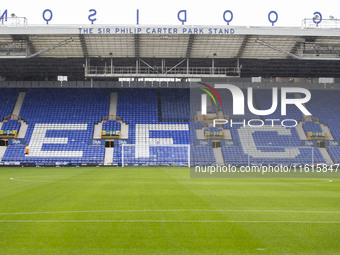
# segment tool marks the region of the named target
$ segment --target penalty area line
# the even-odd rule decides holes
[[[286,210],[258,210],[254,209],[254,210],[248,209],[250,210],[234,209],[125,209],[117,210],[89,210],[67,211],[41,212],[0,212],[0,216],[3,215],[26,215],[49,214],[62,214],[85,213],[117,213],[126,212],[124,213],[134,212],[138,213],[139,212],[170,212],[168,213],[175,212],[198,212],[196,213],[205,212],[246,212],[253,213],[251,212],[258,213],[303,213],[310,214],[308,213],[315,214],[340,214],[340,211],[308,211]]]

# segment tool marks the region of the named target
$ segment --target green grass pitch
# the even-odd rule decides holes
[[[331,183],[328,178],[310,179],[277,179],[271,178],[255,179],[190,179],[189,168],[125,167],[127,168],[0,168],[0,254],[83,254],[251,254],[340,254],[340,179],[336,178]]]

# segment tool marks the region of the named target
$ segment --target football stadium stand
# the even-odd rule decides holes
[[[213,148],[208,146],[195,146],[190,150],[192,151],[191,155],[192,159],[192,164],[196,166],[197,165],[211,165],[215,164],[215,160],[213,150]]]
[[[4,121],[2,126],[1,129],[1,130],[12,131],[19,131],[21,124],[18,120],[11,119],[7,121]]]
[[[115,120],[107,120],[109,121],[105,121],[102,126],[102,130],[105,131],[120,131],[121,129],[121,123]]]
[[[169,144],[186,145],[190,145],[189,130],[189,123],[181,122],[185,116],[181,110],[181,105],[184,105],[182,100],[176,105],[176,96],[183,91],[173,92],[167,100],[163,95],[164,105],[165,111],[168,111],[169,107],[175,107],[176,111],[164,119],[159,120],[158,98],[157,89],[122,89],[118,91],[118,100],[117,115],[129,125],[129,137],[136,148],[131,147],[127,147],[124,157],[131,157],[134,159],[129,159],[123,164],[145,164],[149,162],[155,163],[155,158],[158,158],[159,164],[165,164],[165,162],[176,164],[181,163],[172,158],[188,160],[188,148],[164,147],[161,146],[155,147],[149,145],[165,145]],[[113,163],[118,164],[122,164],[122,149],[120,145],[115,145],[113,159]],[[168,148],[171,151],[178,151],[177,156],[166,152]],[[189,90],[185,90],[187,96],[189,96]],[[188,106],[186,106],[188,117]],[[169,123],[165,122],[166,119]]]
[[[161,107],[160,111],[161,115],[161,121],[168,122],[189,122],[190,112],[190,106],[188,102],[190,101],[190,96],[189,89],[160,89],[160,99]]]
[[[340,147],[328,147],[328,151],[334,163],[340,163]]]
[[[234,125],[232,128],[229,123],[221,126],[226,130],[230,129],[231,137],[237,143],[232,143],[232,146],[222,146],[222,152],[225,164],[240,165],[254,163],[268,164],[315,163],[326,163],[326,159],[329,155],[323,156],[320,148],[311,148],[301,147],[301,139],[295,127],[291,128],[276,126],[265,125],[257,131],[253,128]],[[272,97],[271,90],[260,89],[255,91],[254,96],[254,107],[259,110],[270,109],[272,102],[269,100],[264,100]],[[294,119],[300,122],[304,116],[295,106],[287,105],[287,117],[281,116],[281,106],[279,103],[276,111],[265,118],[271,119]],[[232,100],[231,93],[225,90],[216,90],[221,97],[223,104],[222,108],[223,114],[240,121],[239,117],[232,115]],[[303,125],[305,132],[323,132],[322,125],[307,120]],[[338,162],[337,155],[337,147],[328,147],[328,151],[334,162]],[[257,116],[246,110],[244,117],[245,120],[256,119],[264,119],[260,116]],[[314,102],[312,112],[318,114],[323,107],[322,103]],[[199,102],[191,102],[191,106],[195,113],[200,110],[200,106]],[[195,130],[201,129],[206,123],[199,122],[194,124]],[[208,105],[208,114],[216,111],[216,107],[212,104]],[[199,98],[202,92],[198,91],[192,99]],[[300,97],[299,95],[293,94],[288,94],[288,98]],[[317,90],[313,95],[319,93]],[[336,126],[330,130],[334,131]],[[333,115],[333,120],[336,119]],[[217,110],[220,109],[218,105]],[[280,100],[280,94],[278,99]]]
[[[188,165],[188,154],[192,165],[212,165],[218,162],[213,148],[219,147],[225,164],[239,165],[256,163],[269,164],[312,163],[326,163],[328,155],[334,163],[340,162],[340,152],[339,147],[328,146],[324,151],[315,147],[301,147],[302,140],[296,128],[264,125],[260,130],[241,125],[231,126],[230,123],[213,128],[208,121],[195,118],[200,114],[200,97],[203,91],[196,89],[123,88],[107,89],[73,89],[61,88],[59,89],[26,89],[19,116],[28,126],[25,136],[25,144],[8,145],[0,162],[7,163],[16,162],[52,165],[59,164],[103,164],[109,162],[115,165]],[[340,109],[340,103],[336,100],[340,95],[340,91],[317,91],[307,107],[321,123],[309,120],[302,122],[304,117],[296,107],[287,107],[287,117],[301,122],[304,132],[324,132],[324,125],[329,129],[335,140],[340,140],[340,124],[337,116]],[[1,130],[20,130],[22,122],[14,119],[4,120],[4,117],[11,115],[19,93],[19,89],[1,89],[0,115],[2,122]],[[125,139],[115,140],[113,149],[106,153],[104,144],[93,145],[88,141],[94,138],[94,126],[102,122],[102,131],[123,131],[124,127],[129,127]],[[227,90],[217,90],[224,105],[215,104],[211,101],[208,102],[208,115],[220,114],[224,116],[238,118],[232,115],[232,96]],[[269,109],[272,103],[262,99],[271,97],[271,90],[259,89],[254,92],[254,107],[258,109]],[[117,106],[116,113],[120,120],[109,119],[101,121],[110,114],[112,93],[114,93]],[[277,110],[267,118],[271,119],[282,119],[279,104]],[[247,110],[244,119],[264,119]],[[222,132],[224,136],[220,139],[205,136],[205,132],[212,134]],[[29,145],[29,154],[25,155],[25,145]],[[199,140],[208,141],[207,143],[195,143]],[[232,143],[222,142],[228,138]],[[111,159],[105,159],[105,155],[110,155]],[[299,95],[289,95],[294,98]],[[331,104],[329,98],[333,99]]]
[[[312,91],[313,95],[311,101],[307,103],[307,106],[313,114],[313,116],[319,119],[321,123],[327,125],[330,129],[333,136],[335,140],[340,140],[340,123],[339,114],[340,110],[339,91],[333,91],[322,90],[318,91]]]
[[[323,131],[319,123],[316,123],[312,121],[305,121],[307,122],[303,123],[303,127],[306,133],[311,132],[323,132]]]
[[[18,94],[18,90],[16,89],[0,89],[0,121],[4,119],[3,118],[12,114],[12,111],[16,102],[16,101]]]
[[[7,162],[19,161],[40,164],[55,164],[56,162],[81,163],[103,163],[104,155],[104,147],[100,146],[89,146],[87,141],[93,137],[94,124],[99,122],[104,116],[108,115],[108,111],[109,99],[107,91],[103,90],[53,89],[31,89],[27,91],[25,99],[20,112],[20,117],[29,124],[25,137],[26,144],[29,145],[30,152],[28,156],[24,154],[25,145],[9,145],[3,157],[2,161]]]
[[[32,26],[26,22],[13,23],[22,19],[17,17],[8,17],[5,10],[1,24],[0,54],[0,164],[55,165],[156,165],[265,164],[340,163],[340,121],[339,117],[340,107],[340,61],[339,49],[340,41],[335,19],[318,25],[305,19],[302,28],[262,27],[244,27],[236,28],[193,26],[163,30],[155,26],[146,26],[109,29],[104,30],[100,26],[89,29],[76,26]],[[288,103],[285,116],[281,111],[281,87],[291,88],[298,87],[308,89],[312,95],[311,100],[303,105],[313,116],[306,116],[294,105]],[[276,110],[270,115],[257,116],[253,108],[257,110],[269,110],[273,104],[273,87],[278,89]],[[244,93],[244,114],[234,114],[235,107]],[[224,85],[232,85],[240,88],[237,97],[227,89],[221,89]],[[304,98],[302,92],[287,93],[288,99]],[[254,108],[248,106],[248,89],[253,88],[253,93],[249,100]],[[249,122],[264,123],[260,128],[248,126]],[[222,125],[214,126],[213,119],[223,119]],[[201,105],[202,98],[207,100],[206,110]],[[277,121],[273,126],[267,119]],[[29,153],[24,153],[27,146]]]

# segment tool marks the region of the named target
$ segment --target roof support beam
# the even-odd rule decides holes
[[[155,68],[150,65],[145,61],[139,58],[140,61],[153,70],[157,73],[159,72],[155,69]]]
[[[290,53],[296,55],[302,56],[303,54],[301,50],[302,43],[303,39],[298,39],[295,43],[293,47],[291,48]]]
[[[29,56],[26,58],[31,58],[39,55],[43,53],[57,48],[69,43],[73,41],[73,38],[71,37],[58,43],[50,47],[44,49]]]
[[[250,37],[249,35],[245,35],[244,37],[241,45],[236,56],[236,58],[242,58],[243,53],[246,46],[248,42]]]
[[[190,34],[190,36],[188,42],[186,54],[186,58],[190,58],[191,56],[192,47],[194,42],[195,36],[194,34]]]
[[[29,36],[27,36],[26,40],[27,44],[27,48],[28,48],[30,54],[33,54],[37,52],[32,42],[29,38]]]
[[[85,58],[89,56],[87,47],[84,35],[83,34],[79,34],[79,37],[80,41],[83,54]]]
[[[185,61],[187,61],[187,65],[189,65],[189,63],[188,59],[184,59],[178,63],[167,71],[166,74],[170,72],[175,68],[177,67]]]
[[[255,41],[255,42],[272,49],[287,55],[295,59],[302,60],[319,60],[326,61],[330,60],[335,61],[340,61],[340,58],[317,58],[319,57],[311,58],[301,57],[291,53],[287,51],[273,45],[258,38]]]
[[[135,57],[138,58],[140,57],[140,36],[139,34],[135,34],[134,36],[135,48]]]
[[[73,38],[71,37],[58,43],[50,47],[44,49],[40,51],[35,53],[28,56],[0,56],[0,59],[27,59],[32,58],[38,56],[43,53],[54,49],[60,47],[73,41]]]

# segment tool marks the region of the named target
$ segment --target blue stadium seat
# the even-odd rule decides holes
[[[16,161],[40,164],[47,162],[53,164],[57,162],[82,163],[103,163],[105,151],[104,146],[89,146],[87,141],[93,137],[94,125],[100,121],[104,117],[108,115],[109,107],[109,90],[101,89],[31,89],[27,91],[21,110],[20,115],[28,124],[28,127],[25,138],[27,144],[29,144],[30,152],[28,156],[24,154],[24,146],[11,145],[7,148],[2,161],[6,162]],[[41,144],[38,139],[48,139],[48,142]],[[66,138],[66,140],[61,142],[59,138]],[[36,140],[31,140],[33,134]]]
[[[19,131],[21,124],[18,120],[14,120],[10,119],[10,120],[3,122],[3,124],[1,128],[1,130],[12,131],[17,130],[15,131]]]
[[[11,115],[14,108],[19,91],[18,89],[0,89],[0,121],[2,121],[4,117]]]
[[[16,161],[43,164],[54,164],[58,162],[75,163],[104,163],[105,147],[88,145],[88,140],[93,137],[94,126],[109,114],[110,89],[27,89],[20,115],[28,124],[25,140],[30,146],[30,156],[24,156],[25,145],[9,145],[2,160],[6,162]],[[187,163],[188,157],[188,147],[180,145],[190,145],[190,158],[192,165],[205,165],[216,164],[212,146],[194,146],[194,142],[197,138],[195,130],[207,127],[207,123],[201,122],[194,122],[194,117],[200,109],[200,97],[203,92],[199,90],[175,89],[114,89],[118,94],[117,114],[129,127],[129,138],[135,146],[126,146],[124,150],[124,164],[133,165],[155,164],[162,165],[182,165]],[[225,163],[236,164],[248,164],[249,161],[263,163],[304,163],[310,159],[310,148],[300,148],[300,139],[296,129],[291,127],[289,135],[279,134],[276,129],[252,133],[252,138],[256,152],[247,150],[246,145],[242,145],[242,140],[240,136],[240,127],[231,127],[229,123],[223,125],[223,129],[229,129],[232,139],[238,142],[239,146],[222,147],[222,152]],[[317,91],[307,105],[308,109],[324,124],[328,125],[335,139],[340,141],[340,121],[338,117],[340,106],[338,99],[340,92],[336,91]],[[8,116],[12,112],[19,91],[14,89],[0,89],[0,100],[5,103],[0,104],[0,117]],[[222,111],[231,118],[238,118],[232,115],[232,98],[229,90],[218,90],[224,105],[209,105],[208,112]],[[254,101],[256,109],[268,109],[271,105],[270,100],[262,100],[267,97],[271,98],[271,90],[254,90]],[[114,120],[103,121],[103,131],[122,131],[121,122]],[[300,120],[304,117],[297,108],[288,106],[286,118]],[[305,132],[320,132],[321,127],[318,123],[310,122],[305,122],[303,126]],[[10,129],[15,130],[20,130],[20,121],[10,120],[3,123],[2,130]],[[113,163],[122,164],[122,147],[116,145],[114,150]],[[327,149],[334,162],[340,162],[339,147],[331,147]],[[314,148],[314,163],[325,162],[319,149]],[[266,117],[273,119],[282,119],[279,104],[277,109],[274,113]],[[251,113],[246,106],[244,119],[262,118]],[[274,158],[279,153],[283,153],[292,151],[292,157]],[[215,128],[209,127],[202,131],[221,131],[221,127]],[[180,146],[166,146],[166,144],[172,144]]]
[[[306,134],[309,132],[323,132],[323,131],[319,123],[316,123],[312,121],[305,121],[307,122],[303,123],[303,128]]]
[[[120,131],[121,129],[121,123],[116,120],[108,120],[103,122],[102,130],[105,131]]]

